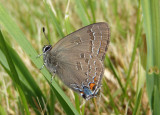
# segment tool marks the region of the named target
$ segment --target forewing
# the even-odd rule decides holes
[[[75,50],[77,52],[82,52],[92,54],[92,56],[95,56],[99,58],[97,59],[103,60],[109,44],[110,36],[110,30],[108,24],[103,22],[101,22],[99,23],[91,24],[91,25],[84,27],[72,33],[65,37],[56,44],[55,44],[53,49],[57,52],[57,54],[61,56],[61,52],[62,53],[64,54],[65,50],[67,53],[68,51],[71,52]]]

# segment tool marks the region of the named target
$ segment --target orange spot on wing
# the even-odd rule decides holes
[[[90,83],[89,85],[91,90],[93,90],[95,85],[97,84],[94,83]]]
[[[94,82],[98,81],[97,80],[95,76],[94,78]]]

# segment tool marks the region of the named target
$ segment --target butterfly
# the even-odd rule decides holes
[[[45,45],[42,50],[43,50],[43,55],[44,65],[50,72],[53,75],[57,74],[58,76],[64,84],[79,94],[85,99],[87,100],[96,97],[101,87],[101,82],[103,75],[104,71],[104,67],[103,62],[109,45],[110,39],[110,29],[108,24],[104,22],[98,22],[100,23],[95,23],[84,27],[68,35],[62,39],[58,41],[55,45]]]

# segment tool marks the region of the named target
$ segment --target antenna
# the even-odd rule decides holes
[[[45,38],[48,40],[49,46],[50,44],[48,37],[47,37],[45,32],[45,28],[43,26],[43,31]]]

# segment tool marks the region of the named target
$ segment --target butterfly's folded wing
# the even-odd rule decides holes
[[[58,63],[57,72],[56,72],[63,82],[68,86],[74,90],[75,90],[76,85],[74,88],[72,84],[82,84],[82,82],[87,83],[88,83],[88,81],[92,82],[92,81],[97,83],[97,85],[99,85],[103,74],[103,61],[108,47],[110,34],[109,27],[107,23],[96,23],[85,27],[65,37],[56,44],[54,46],[52,51],[50,52],[56,52],[56,59]]]

